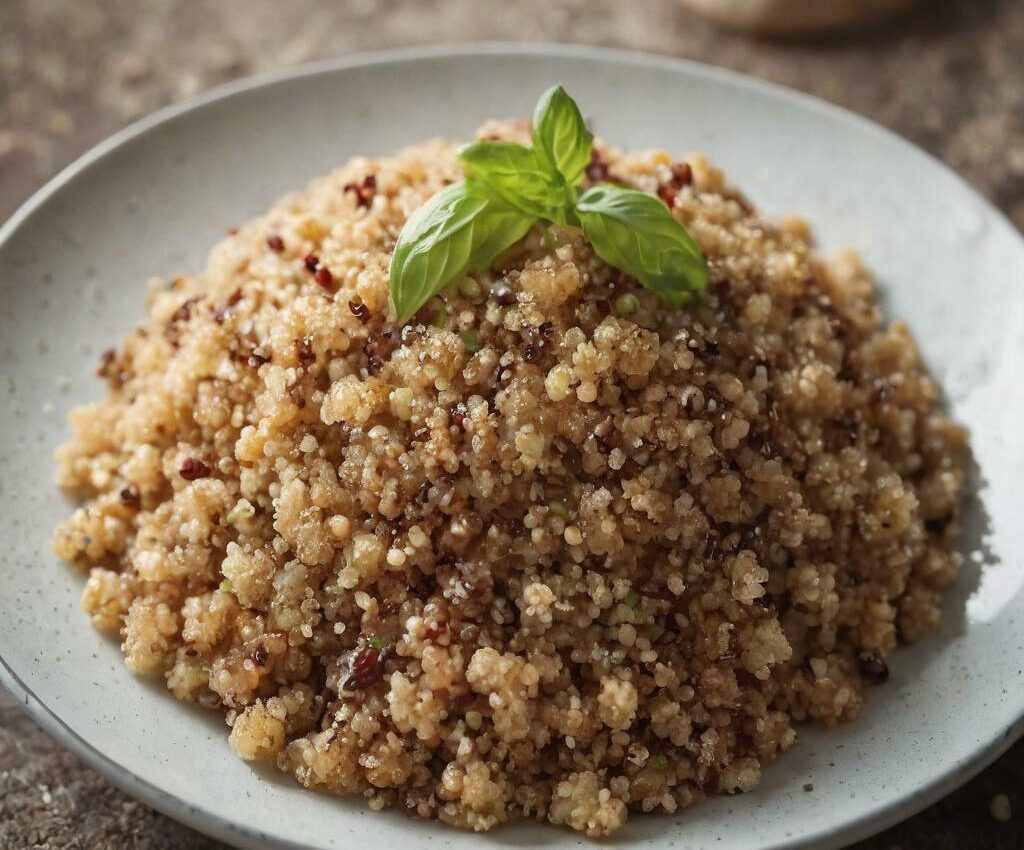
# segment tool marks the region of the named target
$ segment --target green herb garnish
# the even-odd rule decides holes
[[[550,173],[557,173],[568,186],[574,186],[582,176],[591,159],[593,137],[589,130],[577,105],[559,84],[546,91],[537,102],[532,123],[532,141],[534,154],[547,168]]]
[[[235,525],[251,518],[255,515],[255,508],[247,499],[240,499],[225,516],[225,521],[230,525]]]
[[[532,219],[543,219],[564,225],[571,200],[566,194],[566,185],[559,174],[554,174],[540,162],[532,149],[517,143],[502,141],[478,141],[461,148],[459,158],[470,178],[476,178],[495,194]]]
[[[460,280],[458,287],[459,294],[464,298],[472,302],[478,301],[482,293],[482,289],[478,281],[471,277],[465,277]]]
[[[631,293],[625,293],[617,298],[614,305],[616,314],[620,316],[630,316],[638,310],[640,305],[637,296]]]
[[[640,603],[640,596],[634,589],[630,589],[627,593],[623,600],[626,605],[630,608],[634,608]]]
[[[577,204],[577,210],[584,234],[594,247],[595,253],[609,264],[631,275],[659,295],[666,304],[676,307],[686,304],[694,292],[705,289],[708,276],[707,266],[699,247],[660,199],[642,192],[610,184],[598,184],[584,192]]]
[[[533,222],[529,217],[508,204],[478,181],[467,180],[450,185],[434,196],[411,216],[401,232],[392,257],[390,275],[391,294],[401,323],[405,322],[432,296],[467,270],[484,271],[497,255],[523,237]]]
[[[373,635],[375,636],[371,636],[367,639],[367,643],[373,648],[379,650],[383,648],[385,644],[384,638],[379,636]]]
[[[569,510],[565,503],[559,500],[553,500],[548,503],[548,510],[554,515],[564,519],[569,517]]]
[[[399,323],[405,323],[427,300],[467,272],[483,272],[504,251],[519,241],[537,220],[580,226],[599,257],[657,293],[669,306],[680,306],[707,287],[708,268],[698,245],[659,198],[614,184],[599,183],[580,193],[579,184],[591,159],[593,138],[576,104],[559,85],[542,94],[533,116],[532,147],[505,141],[474,141],[458,153],[468,177],[438,192],[411,216],[400,233],[392,258],[390,274],[391,293]]]
[[[447,326],[448,316],[447,310],[442,306],[438,306],[434,312],[431,322],[433,326],[439,329],[443,329]]]

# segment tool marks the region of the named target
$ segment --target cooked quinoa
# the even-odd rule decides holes
[[[81,604],[99,629],[120,635],[129,669],[163,678],[173,696],[223,712],[239,756],[269,761],[305,785],[480,831],[524,815],[600,836],[620,828],[630,811],[675,811],[708,794],[754,790],[764,764],[796,742],[795,724],[809,718],[831,725],[858,714],[868,685],[886,679],[888,653],[936,624],[942,591],[956,576],[957,501],[964,479],[965,435],[937,408],[938,393],[903,322],[882,322],[870,280],[855,256],[818,257],[802,221],[767,222],[702,157],[674,160],[663,152],[622,153],[599,144],[587,179],[613,179],[662,196],[700,244],[712,270],[708,293],[683,311],[664,308],[653,294],[597,259],[576,229],[536,227],[485,274],[465,278],[426,304],[406,327],[397,326],[389,303],[388,262],[399,230],[411,212],[459,174],[454,144],[436,140],[383,159],[357,159],[287,199],[216,246],[203,273],[152,282],[149,318],[100,363],[108,398],[71,412],[74,438],[57,452],[60,483],[85,501],[55,535],[56,553],[89,572]],[[479,135],[526,139],[525,125],[491,123]]]

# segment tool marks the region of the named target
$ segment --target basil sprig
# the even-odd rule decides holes
[[[391,260],[390,289],[400,323],[404,323],[433,295],[467,270],[485,271],[497,255],[521,239],[532,225],[534,218],[508,204],[479,181],[468,179],[451,185],[436,194],[409,218],[400,235]]]
[[[459,158],[469,176],[477,179],[512,206],[535,219],[545,219],[560,225],[566,223],[566,213],[571,208],[567,202],[566,185],[539,162],[532,149],[518,143],[502,141],[476,141],[459,150]]]
[[[686,305],[694,292],[705,290],[708,279],[708,269],[700,248],[660,199],[643,192],[607,183],[599,183],[584,192],[577,201],[576,210],[585,236],[592,244],[598,256],[610,265],[634,277],[646,287],[658,293],[666,304],[675,307]]]
[[[538,159],[553,173],[559,174],[568,185],[573,186],[579,181],[591,160],[593,136],[590,132],[577,105],[558,84],[544,93],[539,100],[534,112],[532,135],[533,149]]]
[[[578,108],[560,85],[541,96],[533,117],[532,147],[505,141],[476,141],[458,152],[468,177],[438,192],[409,218],[399,236],[390,265],[391,294],[400,324],[405,322],[431,297],[467,271],[485,271],[499,254],[523,238],[537,220],[580,226],[599,258],[633,277],[676,308],[707,287],[708,268],[698,245],[662,202],[651,195],[611,183],[599,183],[580,193],[579,185],[591,159],[593,138]]]

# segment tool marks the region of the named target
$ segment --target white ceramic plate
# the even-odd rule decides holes
[[[440,848],[539,844],[558,848],[582,843],[574,833],[532,824],[507,827],[482,837],[302,790],[283,777],[250,767],[232,755],[220,717],[189,708],[128,674],[116,645],[95,633],[77,607],[82,580],[57,562],[48,549],[51,528],[69,509],[52,484],[51,451],[67,432],[63,416],[71,406],[100,397],[101,386],[91,375],[98,355],[142,317],[146,277],[202,267],[206,253],[229,227],[261,211],[278,196],[357,153],[384,153],[433,135],[466,136],[487,116],[527,115],[539,91],[560,80],[593,117],[598,132],[617,144],[707,151],[767,213],[801,212],[812,222],[823,246],[856,245],[878,278],[886,309],[909,320],[958,420],[971,428],[975,464],[963,546],[968,559],[938,635],[896,655],[891,682],[873,690],[863,718],[832,732],[804,728],[799,745],[767,770],[761,789],[747,796],[713,799],[675,817],[633,817],[614,843],[706,849],[834,847],[882,829],[949,792],[1001,752],[1021,733],[1024,710],[1024,521],[1024,380],[1024,242],[1008,222],[939,163],[880,128],[817,101],[720,70],[658,58],[579,48],[495,46],[390,53],[342,60],[237,84],[155,115],[102,144],[51,182],[0,230],[0,523],[0,677],[48,731],[126,790],[202,831],[247,847],[380,849],[414,841]]]

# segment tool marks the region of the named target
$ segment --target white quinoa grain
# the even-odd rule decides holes
[[[412,418],[413,412],[413,402],[415,397],[413,391],[407,387],[398,387],[391,391],[389,398],[391,410],[398,418],[404,421],[408,421]]]
[[[336,515],[330,518],[327,522],[328,529],[335,540],[342,541],[348,538],[350,531],[350,522],[347,517]]]
[[[593,382],[583,382],[577,389],[576,394],[579,401],[585,403],[593,403],[597,398],[597,385]]]
[[[571,368],[563,364],[558,364],[549,371],[545,380],[545,387],[548,397],[553,401],[558,402],[563,400],[571,394],[572,372]]]

